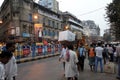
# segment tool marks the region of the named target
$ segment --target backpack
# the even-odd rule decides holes
[[[92,57],[96,56],[95,55],[95,53],[94,48],[90,48],[89,52],[89,56]]]

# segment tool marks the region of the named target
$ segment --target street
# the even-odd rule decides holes
[[[58,61],[58,56],[54,56],[56,57],[52,57],[38,60],[29,62],[22,63],[18,64],[18,75],[16,80],[65,80],[64,76],[63,75],[63,70],[62,63]],[[86,58],[85,65],[85,70],[82,72],[80,72],[79,79],[80,80],[117,80],[116,78],[116,74],[101,73],[97,72],[99,73],[91,72],[89,69],[88,61]]]
[[[62,71],[63,73],[62,68],[62,64],[60,64],[59,60],[58,62],[58,57],[53,57],[49,58],[41,59],[40,60],[29,62],[18,64],[18,75],[17,80],[63,80],[61,79],[62,77]]]

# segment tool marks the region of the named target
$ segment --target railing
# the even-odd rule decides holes
[[[27,45],[23,46],[18,46],[15,51],[14,54],[14,55],[16,58],[17,59],[27,58],[31,57],[42,56],[50,54],[53,54],[60,53],[61,49],[61,46],[59,45],[42,45],[32,46]]]

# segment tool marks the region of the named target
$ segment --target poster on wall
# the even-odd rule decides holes
[[[20,36],[20,27],[16,27],[16,36]]]
[[[15,33],[15,29],[13,27],[11,30],[11,35],[14,35]]]

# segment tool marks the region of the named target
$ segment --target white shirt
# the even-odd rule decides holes
[[[64,63],[65,56],[66,54],[66,50],[68,49],[62,48],[62,50],[60,56],[60,57]]]
[[[109,53],[112,54],[113,54],[113,48],[111,47],[107,47]]]
[[[4,80],[5,76],[5,74],[4,63],[3,65],[0,61],[0,80]]]
[[[98,47],[95,48],[96,56],[102,58],[103,56],[102,57],[103,49],[103,48],[98,46]]]
[[[78,72],[77,68],[77,64],[75,64],[79,61],[78,60],[77,56],[75,52],[71,50],[69,50],[70,58],[69,62],[66,61],[65,64],[66,62],[65,67],[65,77],[72,77],[77,76]]]
[[[7,80],[13,80],[13,77],[17,75],[17,67],[16,60],[14,56],[12,56],[12,57],[9,61],[5,66],[5,71],[6,69],[5,74],[6,78],[7,76]]]
[[[120,57],[120,43],[116,48],[116,53],[117,57]]]

